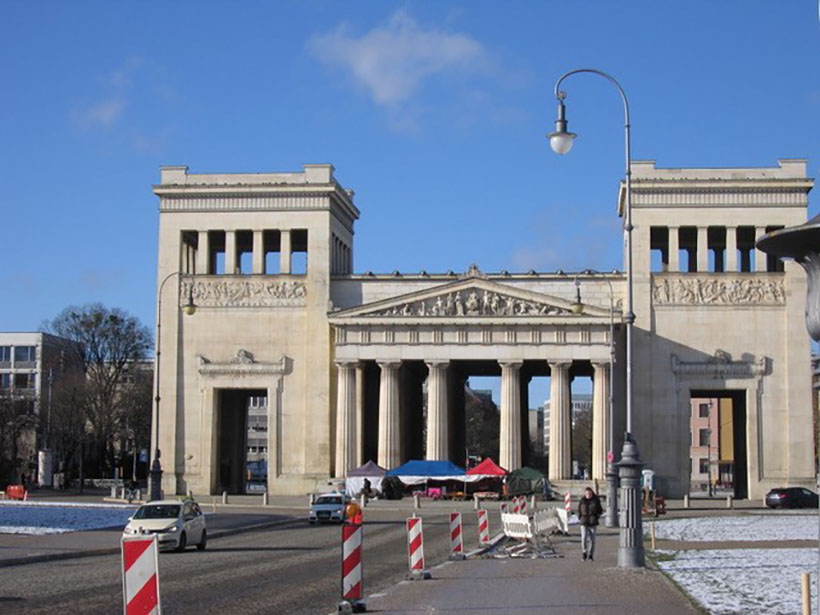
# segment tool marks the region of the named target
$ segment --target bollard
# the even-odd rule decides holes
[[[228,493],[227,491],[223,491],[222,494],[222,503],[223,505],[228,504]]]
[[[726,508],[728,509],[732,509],[733,507],[733,497],[730,493],[730,495],[727,495],[726,502]]]
[[[110,495],[111,499],[116,499],[117,497],[117,489],[116,485],[112,485],[111,487],[111,491]]]
[[[363,493],[362,493],[360,497],[360,506],[363,510],[367,505],[368,501],[367,495]]]
[[[126,497],[126,488],[123,486],[120,491],[120,499],[124,500],[128,499]]]
[[[413,495],[414,509],[420,509],[420,497],[418,493],[414,493]]]
[[[488,512],[482,508],[477,511],[478,517],[478,521],[479,543],[482,547],[490,544],[490,539],[488,517]]]
[[[267,491],[262,492],[262,506],[268,506],[269,504],[269,495]]]
[[[811,600],[810,579],[810,575],[807,573],[802,573],[801,578],[802,600],[802,615],[811,615]]]
[[[362,524],[345,522],[342,526],[342,598],[337,607],[337,612],[346,614],[365,612],[366,608],[363,602],[362,547]]]
[[[684,494],[683,501],[683,508],[685,509],[689,509],[690,507],[690,499],[689,494]]]
[[[142,501],[142,494],[141,489],[138,488],[136,491],[136,500],[138,501]]]
[[[532,495],[530,499],[530,509],[531,509],[533,513],[537,511],[537,503],[536,496]]]
[[[479,510],[480,506],[480,502],[477,494],[473,494],[473,506],[474,510]]]
[[[462,522],[461,513],[457,512],[450,512],[450,542],[451,550],[449,560],[461,560],[465,559],[463,543]]]
[[[653,523],[651,523],[651,550],[654,551],[656,550],[656,525],[653,521]]]

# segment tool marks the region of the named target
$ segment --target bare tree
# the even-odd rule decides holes
[[[37,424],[33,401],[26,398],[3,392],[0,396],[0,478],[6,483],[16,483],[26,471],[31,470],[28,466],[33,450],[27,450],[26,443],[33,442],[33,434]]]
[[[84,449],[87,436],[97,457],[96,471],[109,474],[115,466],[115,443],[119,441],[124,426],[122,400],[124,391],[128,389],[127,374],[132,367],[145,358],[152,345],[152,334],[137,318],[118,308],[109,308],[99,303],[67,307],[54,319],[45,326],[46,330],[71,341],[64,350],[71,363],[78,365],[85,382],[69,379],[68,397],[75,408],[62,408],[80,422],[85,430],[81,434],[77,425],[70,429],[70,439],[80,438],[80,449]]]

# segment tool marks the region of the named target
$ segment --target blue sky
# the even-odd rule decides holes
[[[473,261],[486,271],[611,269],[621,267],[619,221],[615,213],[616,188],[623,173],[623,114],[616,91],[603,79],[582,74],[567,81],[569,128],[581,135],[569,157],[554,156],[544,138],[555,120],[553,84],[564,71],[590,66],[611,72],[623,84],[632,105],[633,159],[656,159],[659,166],[775,166],[777,158],[808,158],[809,176],[816,177],[820,158],[820,37],[817,1],[557,2],[470,2],[7,2],[0,23],[0,197],[5,266],[0,269],[0,330],[32,330],[68,305],[99,301],[128,311],[154,326],[157,201],[150,191],[162,164],[186,164],[194,172],[265,172],[299,170],[304,163],[334,163],[340,182],[354,189],[361,214],[355,241],[355,271],[465,270]],[[810,216],[817,212],[818,194],[811,197]]]

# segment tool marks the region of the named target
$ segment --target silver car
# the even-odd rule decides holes
[[[195,544],[199,550],[205,550],[207,542],[207,534],[205,518],[198,504],[192,500],[184,501],[165,500],[149,502],[141,506],[131,518],[124,530],[124,536],[131,536],[145,534],[156,534],[160,549],[170,548],[179,552],[184,551],[187,545]]]
[[[310,524],[314,524],[317,522],[342,522],[344,519],[344,511],[346,503],[346,498],[344,494],[340,493],[330,493],[320,495],[316,498],[311,506],[308,519]]]

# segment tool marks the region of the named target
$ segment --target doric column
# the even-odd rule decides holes
[[[364,393],[365,381],[365,371],[363,366],[359,363],[356,367],[356,418],[357,444],[355,456],[356,456],[356,468],[365,463],[364,456],[364,425],[365,397]]]
[[[738,272],[737,231],[737,227],[730,226],[726,228],[726,249],[725,272]]]
[[[209,244],[209,235],[208,231],[199,231],[198,234],[197,257],[196,266],[196,274],[209,274],[209,259],[210,255]]]
[[[592,479],[605,480],[607,463],[606,459],[609,443],[609,411],[610,401],[609,397],[610,385],[610,363],[594,363],[593,389],[592,426]]]
[[[280,235],[280,267],[279,274],[290,274],[291,270],[291,235],[290,230],[281,230]]]
[[[500,420],[500,465],[510,472],[521,467],[521,405],[520,382],[520,368],[523,362],[500,362],[502,370]]]
[[[668,272],[680,272],[679,230],[679,227],[668,227]]]
[[[697,268],[697,272],[708,272],[709,268],[708,253],[708,227],[697,227],[697,244],[696,248]]]
[[[253,237],[252,268],[252,274],[261,274],[265,273],[264,269],[265,261],[263,234],[263,230],[253,230]]]
[[[400,361],[378,363],[381,370],[379,398],[378,460],[380,466],[387,469],[393,469],[401,464],[400,415],[400,400],[399,377],[398,371],[401,365]]]
[[[426,362],[429,372],[427,383],[427,426],[426,459],[431,460],[449,460],[449,431],[448,380],[447,369],[450,363],[446,361]]]
[[[763,272],[767,271],[767,254],[756,248],[754,249],[755,256],[755,272]],[[759,226],[755,228],[755,244],[764,235],[766,231],[765,227]]]
[[[345,477],[350,469],[356,467],[357,436],[356,431],[356,362],[337,362],[336,442],[336,453],[335,474],[337,478]]]
[[[236,232],[232,230],[225,231],[225,274],[233,274],[237,273],[237,265],[236,236]]]
[[[567,479],[571,477],[571,415],[569,376],[570,362],[550,363],[551,372],[550,385],[550,440],[549,463],[549,478],[556,480]]]

